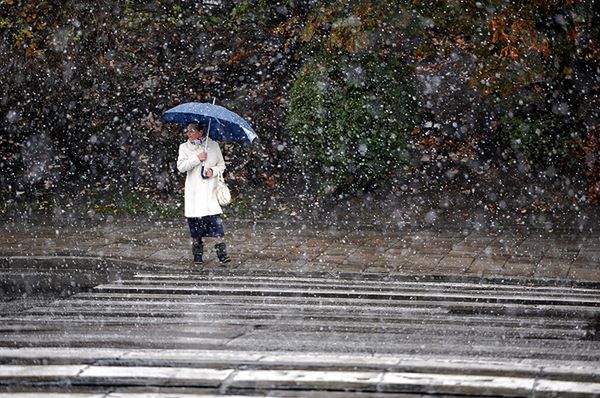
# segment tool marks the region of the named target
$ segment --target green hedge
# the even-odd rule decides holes
[[[564,169],[574,167],[577,162],[576,156],[577,144],[580,134],[583,130],[579,122],[572,117],[555,114],[551,110],[518,107],[501,118],[501,134],[505,148],[509,148],[515,158],[522,154],[524,159],[533,165],[538,165],[543,167],[556,166]]]
[[[286,124],[299,162],[307,173],[316,177],[320,193],[347,191],[353,192],[374,186],[392,172],[407,161],[406,146],[416,122],[418,106],[413,85],[409,82],[410,70],[397,58],[385,60],[377,56],[367,55],[363,56],[342,56],[332,59],[311,60],[305,64],[297,75],[290,92],[290,103]]]

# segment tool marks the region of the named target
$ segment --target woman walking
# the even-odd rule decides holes
[[[225,163],[218,143],[207,137],[207,125],[192,123],[187,126],[187,134],[188,140],[180,145],[177,167],[180,172],[187,173],[185,184],[185,214],[193,241],[192,250],[195,264],[202,264],[203,260],[204,246],[203,238],[207,237],[216,238],[215,250],[220,263],[224,264],[232,261],[227,253],[224,238],[224,230],[221,205],[220,207],[216,195],[217,176],[225,170]]]

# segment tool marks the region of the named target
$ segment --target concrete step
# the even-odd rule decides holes
[[[276,287],[213,286],[198,284],[191,286],[185,286],[173,284],[161,284],[157,285],[141,283],[126,283],[121,282],[97,286],[94,290],[99,292],[122,293],[130,294],[141,293],[168,294],[172,293],[187,294],[262,296],[328,297],[335,298],[351,298],[406,301],[443,301],[462,302],[469,301],[491,303],[523,304],[538,305],[566,305],[600,307],[600,297],[588,296],[557,296],[546,297],[536,294],[525,295],[512,292],[508,294],[476,294],[414,291],[410,292],[404,292],[391,289],[387,291],[382,289],[378,291],[357,289],[351,290],[340,287],[339,289],[308,289],[301,287],[274,288]]]
[[[398,281],[383,277],[379,280],[327,278],[315,278],[264,276],[255,277],[207,275],[187,275],[182,278],[181,274],[134,274],[133,279],[120,281],[124,283],[135,283],[142,281],[146,284],[179,284],[183,285],[204,284],[239,285],[250,286],[255,285],[288,286],[291,280],[295,285],[315,288],[322,287],[330,289],[337,287],[348,289],[356,288],[377,290],[392,288],[396,290],[401,289],[448,291],[469,291],[481,293],[487,291],[497,292],[512,291],[553,294],[563,294],[567,291],[571,294],[587,294],[597,297],[597,289],[592,289],[576,287],[554,286],[544,286],[509,284],[503,285],[482,282],[476,283],[409,281]]]
[[[590,382],[556,380],[538,377],[482,376],[478,375],[381,371],[354,371],[293,369],[289,370],[258,370],[225,368],[221,369],[190,367],[67,365],[0,365],[0,384],[21,383],[36,386],[51,384],[66,384],[70,386],[101,387],[117,385],[152,387],[176,387],[213,388],[232,393],[243,393],[248,391],[305,390],[337,391],[350,393],[355,392],[415,393],[432,395],[458,393],[462,395],[493,396],[595,396],[600,394],[600,383]]]
[[[282,324],[282,317],[266,319],[265,313],[257,313],[254,317],[249,318],[233,312],[196,312],[182,311],[177,314],[189,316],[190,321],[182,326],[175,317],[168,317],[177,311],[173,310],[166,313],[165,319],[161,319],[160,325],[156,325],[156,317],[162,314],[158,311],[153,312],[154,317],[142,320],[134,315],[120,318],[105,317],[101,319],[95,317],[86,322],[80,316],[78,320],[74,311],[72,317],[42,315],[38,317],[21,317],[1,318],[0,333],[14,334],[19,333],[50,332],[67,328],[72,332],[84,332],[100,330],[104,332],[108,331],[119,332],[137,325],[144,325],[146,331],[150,331],[157,327],[163,330],[175,330],[183,333],[188,332],[200,333],[215,330],[238,330],[245,327],[254,329],[259,328],[280,331],[298,331],[338,333],[393,333],[404,334],[443,329],[447,335],[460,334],[496,335],[503,332],[504,338],[550,338],[568,340],[580,340],[588,337],[588,332],[583,325],[550,325],[546,327],[538,323],[532,324],[525,323],[521,324],[517,321],[477,321],[465,324],[465,318],[453,317],[439,320],[426,318],[418,319],[406,317],[398,319],[390,318],[369,318],[355,322],[349,317],[344,318],[328,317],[309,317],[312,319],[298,319],[298,317],[290,317]],[[254,321],[262,314],[260,325]],[[200,319],[200,315],[206,320],[191,320],[193,316]],[[229,318],[223,319],[227,314]]]
[[[337,370],[380,370],[400,372],[443,373],[459,373],[475,375],[492,375],[500,373],[504,376],[519,377],[541,377],[577,381],[600,381],[600,374],[596,373],[597,368],[596,363],[587,361],[563,361],[559,363],[547,360],[507,358],[494,360],[476,359],[465,357],[437,357],[429,355],[417,356],[390,354],[375,354],[307,352],[299,353],[268,351],[203,350],[91,348],[22,347],[20,348],[0,348],[0,354],[4,364],[60,365],[87,364],[118,366],[171,366],[231,368],[276,369],[292,369],[290,368]]]
[[[600,394],[600,339],[596,339],[596,321],[600,315],[600,293],[586,287],[497,285],[491,283],[390,281],[325,276],[318,278],[279,273],[255,275],[237,271],[236,275],[141,274],[94,287],[93,289],[16,312],[0,313],[0,390],[23,394],[44,391],[59,393],[102,394],[149,394],[181,396],[239,395],[246,396],[374,396],[592,396]]]

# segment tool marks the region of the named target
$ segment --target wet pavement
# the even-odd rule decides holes
[[[433,230],[421,229],[379,231],[372,229],[321,229],[306,225],[289,226],[273,223],[226,222],[226,234],[228,249],[233,260],[228,269],[294,271],[355,272],[399,275],[479,278],[533,280],[555,283],[600,282],[600,230],[593,231],[521,229],[517,228],[494,231],[479,231],[464,229]],[[112,222],[82,223],[65,226],[4,224],[0,229],[0,257],[14,261],[40,256],[98,258],[122,260],[144,265],[183,271],[194,271],[199,269],[192,264],[191,245],[185,220],[170,220],[159,222],[117,220]],[[219,267],[212,245],[207,241],[204,268]]]
[[[548,231],[517,229],[488,232],[457,229],[384,231],[369,229],[323,229],[267,223],[228,222],[227,239],[233,262],[224,267],[215,261],[215,251],[209,251],[203,267],[193,266],[186,223],[181,220],[157,222],[117,220],[111,223],[84,223],[67,226],[5,224],[0,234],[0,252],[4,294],[0,309],[0,397],[151,397],[155,398],[237,396],[276,397],[468,397],[479,396],[600,397],[600,233],[589,231]]]
[[[600,313],[600,292],[591,288],[486,283],[409,281],[402,278],[365,278],[353,273],[331,276],[315,273],[295,274],[291,272],[206,270],[192,273],[155,271],[135,273],[132,277],[102,284],[70,296],[32,305],[28,309],[0,314],[0,390],[12,394],[40,392],[78,393],[77,397],[210,397],[217,396],[306,397],[341,396],[351,397],[472,396],[529,396],[592,397],[600,394],[600,344],[594,323]]]

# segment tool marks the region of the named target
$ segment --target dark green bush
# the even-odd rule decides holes
[[[552,165],[564,169],[574,167],[577,160],[575,156],[579,135],[581,131],[578,127],[578,123],[570,117],[554,113],[550,110],[539,109],[531,107],[516,109],[501,117],[501,135],[506,147],[510,149],[514,158],[521,156],[532,165],[547,167]]]
[[[312,60],[304,65],[297,75],[290,93],[290,104],[286,122],[298,159],[308,173],[316,177],[320,193],[344,191],[356,191],[371,187],[407,161],[406,146],[416,121],[417,105],[414,88],[409,80],[410,70],[398,59],[385,60],[373,55],[351,56],[346,55],[333,59]]]

